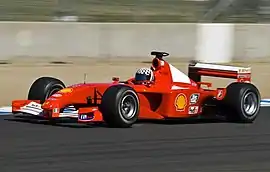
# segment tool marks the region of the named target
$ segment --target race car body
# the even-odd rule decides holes
[[[48,119],[70,116],[78,118],[78,122],[105,122],[111,126],[118,127],[129,127],[139,119],[158,119],[156,120],[187,118],[203,115],[204,110],[209,102],[217,108],[228,107],[234,115],[230,115],[242,121],[249,122],[253,121],[257,115],[259,110],[260,96],[259,92],[255,86],[251,83],[251,69],[249,68],[210,64],[196,62],[189,64],[188,76],[173,66],[163,59],[169,53],[161,52],[152,52],[151,54],[156,56],[153,59],[150,73],[152,73],[151,80],[136,80],[135,76],[125,81],[120,81],[119,78],[113,77],[112,81],[107,83],[81,83],[65,87],[62,81],[49,77],[42,77],[36,80],[32,85],[29,92],[28,100],[14,100],[12,103],[12,109],[13,113],[26,113],[39,116]],[[229,78],[237,80],[225,88],[211,89],[211,83],[201,82],[201,76],[207,76]],[[141,69],[138,74],[149,74],[149,69]],[[74,111],[65,112],[67,107],[72,107]],[[203,85],[208,88],[202,88]]]

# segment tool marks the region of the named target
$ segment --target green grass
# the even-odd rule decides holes
[[[0,0],[0,20],[23,21],[51,21],[53,17],[60,14],[75,15],[79,17],[79,21],[94,22],[197,22],[209,8],[211,1],[197,2],[178,0]],[[220,20],[226,20],[221,17]]]

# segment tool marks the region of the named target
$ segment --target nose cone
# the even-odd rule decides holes
[[[61,102],[66,99],[63,98],[67,97],[67,96],[72,94],[74,90],[73,88],[65,88],[61,90],[52,95],[42,104],[42,108],[45,109],[50,109],[54,108],[59,107],[61,106]]]
[[[113,85],[113,83],[92,83],[90,84],[77,84],[63,89],[50,96],[42,105],[42,109],[52,110],[55,108],[59,108],[61,109],[68,106],[78,104],[87,104],[88,102],[88,97],[96,97],[102,95],[107,88],[111,85]]]

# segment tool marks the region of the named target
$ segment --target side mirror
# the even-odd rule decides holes
[[[150,87],[156,82],[152,81],[148,81],[146,84],[147,87]]]
[[[112,77],[112,80],[116,82],[117,82],[121,79],[118,77]]]

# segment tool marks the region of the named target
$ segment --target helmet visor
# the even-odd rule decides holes
[[[150,80],[150,76],[143,74],[136,74],[135,76],[135,80],[138,81],[143,81]]]

